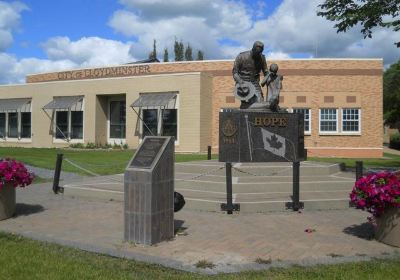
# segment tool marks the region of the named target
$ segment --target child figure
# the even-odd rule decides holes
[[[276,112],[279,110],[279,97],[280,91],[282,88],[282,84],[283,76],[277,74],[278,70],[278,65],[276,64],[271,64],[269,70],[268,74],[266,75],[261,83],[262,88],[265,84],[267,87],[267,101],[269,105],[270,110]]]

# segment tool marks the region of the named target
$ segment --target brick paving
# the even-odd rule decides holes
[[[313,264],[360,260],[372,257],[386,257],[400,252],[399,248],[391,247],[371,239],[373,229],[366,221],[367,213],[358,210],[312,211],[261,214],[241,213],[232,215],[216,212],[207,212],[184,210],[175,214],[175,223],[181,226],[180,232],[173,240],[149,247],[123,243],[123,203],[114,201],[100,201],[56,195],[51,192],[51,184],[38,184],[17,191],[17,212],[15,217],[0,222],[0,230],[19,234],[35,239],[53,242],[86,250],[160,264],[170,267],[192,271],[200,271],[208,273],[231,272],[292,264]],[[196,269],[195,264],[201,260],[206,260],[216,265],[214,269]],[[263,265],[255,263],[256,258],[271,260],[271,264]],[[306,228],[315,229],[312,233],[303,232]]]

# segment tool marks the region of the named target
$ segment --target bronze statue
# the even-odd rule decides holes
[[[264,44],[260,41],[256,41],[253,45],[252,50],[246,51],[239,54],[235,59],[234,66],[232,71],[234,79],[236,83],[236,97],[241,100],[241,104],[240,108],[243,109],[250,107],[254,102],[263,102],[263,96],[261,88],[259,83],[260,81],[260,72],[264,72],[263,73],[265,77],[267,74],[267,65],[265,57],[262,53],[264,48]],[[251,95],[249,99],[246,98]]]
[[[279,97],[280,91],[282,88],[282,84],[283,76],[277,74],[278,70],[278,65],[274,63],[270,65],[269,73],[266,75],[261,83],[261,87],[265,86],[266,84],[267,88],[267,103],[269,104],[269,108],[273,111],[275,112],[279,111]]]
[[[271,64],[269,72],[267,69],[267,65],[265,57],[262,53],[265,45],[260,41],[256,41],[253,45],[252,50],[240,53],[235,59],[234,66],[232,71],[234,80],[236,82],[234,94],[241,102],[240,109],[245,109],[249,108],[254,109],[269,109],[275,112],[279,111],[279,94],[282,87],[281,82],[283,78],[282,76],[277,74],[278,68],[278,64]],[[268,98],[265,103],[261,87],[267,85]],[[260,71],[265,75],[260,87]]]

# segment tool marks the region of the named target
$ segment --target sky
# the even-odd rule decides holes
[[[323,0],[121,0],[33,0],[8,1],[0,0],[0,84],[24,83],[26,75],[30,74],[100,66],[119,65],[147,58],[152,49],[154,38],[157,42],[157,57],[162,60],[165,47],[169,50],[169,59],[173,61],[173,46],[175,39],[191,45],[196,54],[198,49],[203,51],[206,59],[232,59],[240,52],[250,49],[254,41],[259,40],[265,43],[264,55],[268,58],[280,59],[293,58],[383,58],[386,67],[400,59],[400,48],[394,47],[394,42],[399,41],[400,32],[394,32],[389,29],[379,28],[374,29],[372,39],[364,39],[358,26],[344,33],[337,33],[333,27],[334,23],[316,15],[316,11]]]

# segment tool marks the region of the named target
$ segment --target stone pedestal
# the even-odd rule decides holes
[[[130,162],[125,172],[124,179],[124,241],[147,245],[151,245],[174,237],[174,137],[146,137]]]
[[[375,233],[375,238],[379,241],[386,244],[393,246],[400,247],[400,208],[389,208],[391,209],[386,209],[384,213],[381,217],[377,218],[377,227]]]
[[[3,220],[11,217],[14,215],[16,207],[16,192],[15,188],[11,185],[9,184],[5,184],[0,190],[0,220]]]

